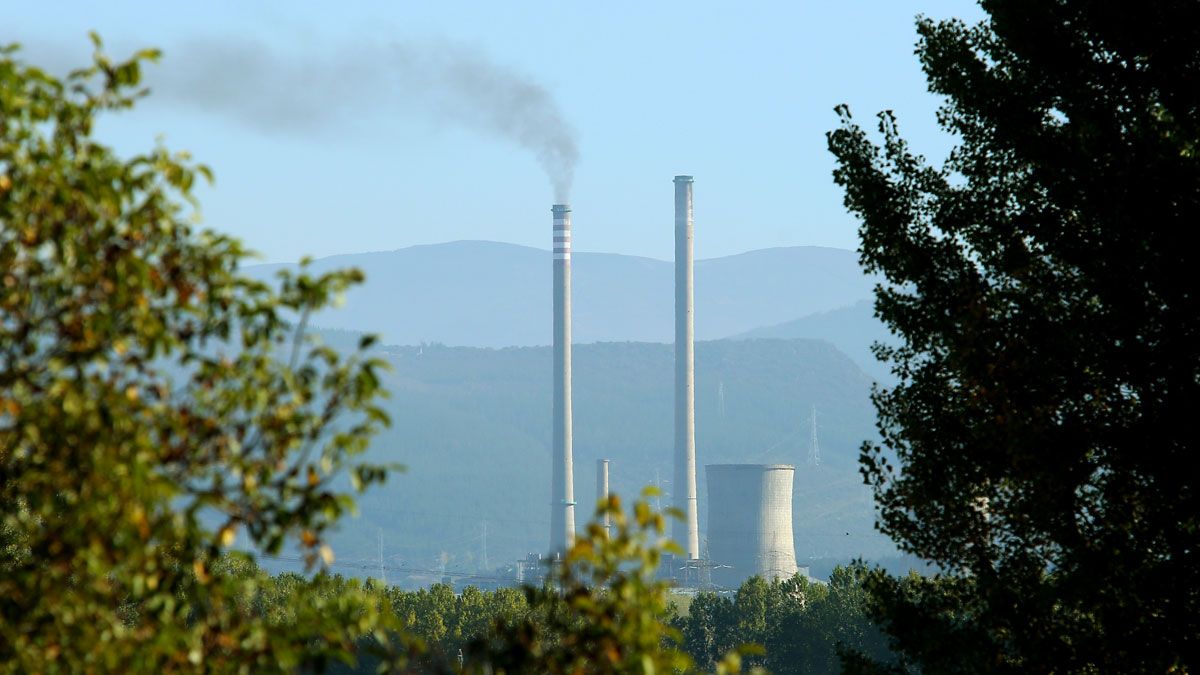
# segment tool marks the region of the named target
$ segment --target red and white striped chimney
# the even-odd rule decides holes
[[[552,206],[553,222],[553,410],[552,451],[551,553],[561,553],[573,544],[575,533],[573,482],[572,415],[571,282],[571,208],[564,203]]]

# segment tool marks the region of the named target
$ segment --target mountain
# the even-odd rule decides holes
[[[849,306],[813,314],[778,324],[757,328],[734,336],[729,339],[785,339],[804,338],[825,340],[833,344],[852,359],[867,373],[880,382],[890,382],[895,378],[885,365],[876,360],[870,349],[873,343],[895,344],[896,340],[883,323],[874,316],[873,301],[863,300]]]
[[[445,563],[450,570],[474,571],[481,566],[485,521],[489,561],[492,567],[547,547],[549,534],[550,466],[551,349],[547,347],[474,348],[427,345],[379,349],[392,368],[383,384],[392,394],[384,405],[395,423],[371,444],[370,460],[403,463],[408,469],[360,498],[360,517],[346,520],[332,540],[340,561],[377,560],[379,538],[389,562],[424,569]],[[740,462],[795,464],[795,536],[800,559],[894,556],[895,547],[873,530],[873,506],[856,468],[860,442],[874,436],[874,412],[867,398],[871,379],[837,349],[819,340],[700,341],[696,351],[696,382],[698,478],[702,535],[708,518],[704,469],[705,464]],[[646,485],[672,478],[673,408],[673,355],[671,345],[627,342],[578,345],[574,350],[575,478],[578,523],[581,527],[593,509],[596,459],[610,458],[612,490],[628,498]],[[811,432],[810,408],[815,405],[818,412],[821,464],[808,464]],[[352,343],[353,334],[325,331],[324,338],[335,346]]]
[[[349,292],[343,308],[322,315],[315,320],[322,327],[377,332],[387,344],[415,345],[425,343],[483,347],[529,346],[550,344],[551,312],[551,255],[545,250],[495,242],[462,241],[382,252],[332,256],[312,262],[313,272],[355,266],[366,272],[366,284]],[[813,313],[843,307],[870,296],[874,281],[860,271],[855,252],[821,247],[792,247],[761,250],[695,262],[696,336],[703,340],[722,338]],[[574,339],[578,343],[613,341],[673,342],[673,263],[626,255],[581,252],[573,254]],[[253,277],[268,278],[286,265],[258,265],[246,269]]]

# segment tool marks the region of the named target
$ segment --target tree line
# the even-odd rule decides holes
[[[827,584],[801,576],[771,581],[752,576],[733,592],[702,591],[692,596],[672,594],[661,620],[675,632],[664,639],[664,646],[679,648],[698,672],[715,672],[730,653],[740,653],[743,668],[759,667],[777,674],[841,673],[844,657],[867,658],[884,663],[895,662],[885,635],[868,615],[865,581],[870,568],[862,564],[836,567]],[[492,590],[468,586],[459,590],[444,582],[412,591],[386,585],[375,579],[364,580],[329,573],[313,578],[293,571],[271,576],[246,557],[225,557],[220,564],[232,575],[251,581],[239,602],[244,611],[262,614],[271,622],[289,623],[296,618],[292,609],[301,595],[316,596],[327,602],[362,594],[369,595],[402,626],[405,641],[417,646],[409,666],[424,672],[455,672],[472,669],[479,645],[501,624],[544,623],[559,595],[531,587],[502,587]],[[364,656],[353,665],[338,661],[330,662],[331,672],[374,673],[381,661],[370,657],[375,637],[365,635],[358,637],[357,654]]]

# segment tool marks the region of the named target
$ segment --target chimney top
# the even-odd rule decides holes
[[[679,183],[687,183],[694,182],[694,179],[692,175],[678,175],[674,177],[674,182]]]
[[[568,204],[554,204],[552,207],[552,213],[560,213],[569,212],[572,210]]]

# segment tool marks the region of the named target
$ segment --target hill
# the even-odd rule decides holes
[[[314,271],[353,266],[366,272],[366,284],[349,292],[344,308],[318,317],[317,323],[325,327],[379,333],[387,344],[414,345],[433,342],[459,346],[492,347],[546,345],[550,343],[551,312],[551,256],[546,250],[493,242],[462,241],[382,252],[333,256],[313,261]],[[821,311],[843,307],[870,296],[873,281],[859,270],[855,252],[821,247],[792,247],[760,250],[732,256],[697,261],[695,270],[696,338],[717,339]],[[673,338],[673,263],[628,255],[580,252],[573,254],[574,336],[577,343],[612,341],[672,342]],[[246,269],[253,276],[270,277],[284,265],[258,265]]]
[[[372,459],[406,464],[409,469],[362,498],[360,517],[347,521],[334,540],[340,559],[377,559],[377,536],[381,536],[388,561],[425,569],[445,562],[449,570],[474,571],[482,566],[484,521],[490,566],[546,548],[549,524],[551,354],[548,346],[489,349],[429,345],[381,349],[394,368],[384,385],[393,393],[386,405],[395,425],[372,444]],[[796,464],[796,542],[800,558],[869,556],[876,559],[894,553],[892,546],[872,531],[873,507],[855,466],[860,441],[873,435],[873,411],[867,398],[871,380],[847,357],[820,340],[703,341],[697,345],[697,429],[699,465],[734,462],[783,462]],[[670,344],[600,343],[575,346],[575,486],[581,525],[593,502],[595,459],[611,458],[611,485],[620,495],[635,495],[644,485],[671,479],[673,358]],[[811,405],[818,408],[822,464],[808,466]],[[699,477],[702,533],[708,514],[703,470]],[[353,336],[326,332],[327,341],[335,343]]]
[[[786,339],[805,338],[826,340],[848,355],[869,375],[882,382],[889,382],[894,379],[887,367],[875,359],[870,348],[874,342],[889,344],[894,342],[894,338],[880,320],[875,317],[872,300],[862,300],[850,306],[813,314],[782,323],[758,328],[734,336],[730,339]]]

